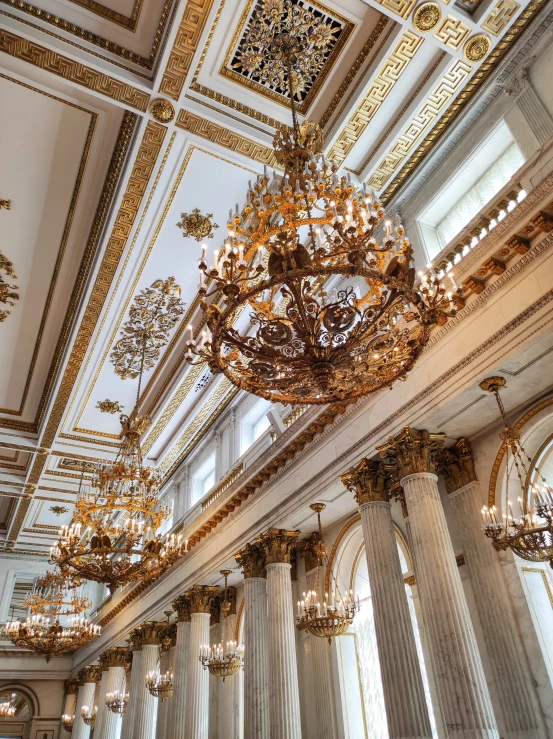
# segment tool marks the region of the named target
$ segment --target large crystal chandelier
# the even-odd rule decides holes
[[[5,624],[4,633],[18,647],[26,648],[45,656],[48,663],[52,656],[71,653],[88,644],[100,634],[100,626],[91,623],[85,618],[81,616],[72,616],[62,623],[58,615],[51,618],[35,613],[22,622],[16,620]]]
[[[158,492],[162,481],[158,471],[144,465],[139,438],[151,423],[149,417],[137,414],[143,370],[150,345],[156,338],[146,329],[143,336],[136,404],[133,414],[121,416],[122,441],[115,460],[98,465],[92,477],[90,490],[80,489],[72,524],[61,528],[58,542],[50,550],[50,560],[68,575],[107,584],[111,593],[128,583],[153,579],[162,573],[186,551],[187,543],[174,536],[164,539],[157,530],[170,513],[169,507],[159,505]]]
[[[319,581],[320,571],[318,566],[316,578],[315,590],[303,594],[303,600],[298,602],[296,622],[298,630],[306,630],[314,636],[324,638],[331,644],[333,638],[343,635],[350,627],[356,614],[360,610],[359,599],[354,598],[352,593],[347,592],[342,596],[338,587],[333,587],[330,593],[325,594],[323,603],[320,602],[320,585]],[[326,506],[321,503],[316,503],[309,506],[317,514],[318,524],[318,536],[316,541],[319,566],[324,565],[326,558],[326,547],[322,538],[321,519],[320,515]]]
[[[384,209],[375,194],[338,173],[337,165],[324,159],[322,130],[315,122],[298,122],[295,105],[304,72],[324,51],[327,35],[322,33],[317,15],[287,0],[277,3],[265,3],[252,22],[247,39],[247,48],[238,64],[251,73],[257,68],[289,92],[293,129],[275,133],[274,144],[275,157],[284,173],[264,171],[248,189],[246,204],[229,214],[227,241],[209,266],[204,245],[200,264],[200,291],[207,327],[197,342],[191,337],[187,343],[187,361],[206,361],[213,373],[224,373],[236,386],[275,402],[317,404],[355,399],[405,378],[428,341],[431,327],[443,324],[462,302],[459,288],[449,294],[432,268],[416,285],[412,248],[401,224],[386,220]]]
[[[533,466],[532,461],[520,441],[520,435],[511,425],[506,414],[499,392],[500,388],[505,387],[507,383],[503,377],[494,376],[486,379],[480,383],[481,389],[494,394],[504,423],[504,429],[500,436],[505,449],[506,465],[506,497],[505,512],[501,520],[494,505],[490,510],[485,505],[482,510],[485,534],[491,539],[496,549],[502,551],[509,549],[523,559],[535,562],[548,562],[553,569],[553,492],[552,488],[537,465]],[[517,499],[518,515],[513,515],[513,504],[509,499],[509,476],[515,472],[524,496]],[[534,483],[530,482],[533,475]]]
[[[243,659],[244,649],[243,645],[239,645],[236,641],[230,640],[225,641],[227,637],[226,632],[229,617],[232,604],[229,596],[228,585],[228,577],[231,573],[231,570],[222,570],[221,573],[224,577],[225,582],[224,587],[224,595],[221,605],[221,610],[223,622],[223,627],[222,642],[211,646],[203,645],[200,650],[200,660],[205,669],[211,674],[217,677],[221,677],[223,682],[229,677],[237,673],[243,665],[244,661]]]

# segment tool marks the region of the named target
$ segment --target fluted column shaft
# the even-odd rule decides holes
[[[390,503],[381,501],[363,503],[359,508],[362,524],[374,616],[376,636],[390,739],[432,737],[420,668],[393,526]]]
[[[142,647],[142,657],[140,663],[140,669],[138,673],[137,702],[134,719],[134,726],[132,735],[132,739],[151,739],[155,734],[158,705],[158,699],[151,695],[146,685],[146,679],[148,672],[158,670],[158,664],[159,646],[156,644],[144,644]]]
[[[137,649],[133,651],[131,671],[128,676],[130,683],[128,690],[129,698],[127,710],[123,715],[121,739],[134,739],[133,731],[137,705],[139,698],[140,679],[142,658],[142,649]]]
[[[210,613],[191,613],[188,665],[186,680],[186,695],[185,730],[183,738],[208,739],[209,713],[209,672],[204,669],[199,659],[201,646],[210,644]]]
[[[102,729],[105,718],[108,711],[107,707],[105,704],[105,696],[108,691],[108,687],[107,687],[109,679],[108,670],[104,669],[101,673],[100,683],[98,687],[97,696],[95,700],[95,705],[97,705],[97,710],[94,731],[96,737],[103,737]]]
[[[122,690],[124,693],[125,677],[125,672],[123,667],[119,666],[110,666],[108,670],[104,673],[107,677],[105,683],[105,693],[100,695],[100,699],[103,703],[104,707],[104,714],[100,730],[96,735],[97,739],[119,739],[121,732],[121,716],[112,712],[105,703],[107,693]]]
[[[171,708],[168,721],[168,735],[169,739],[183,739],[184,735],[186,719],[186,680],[189,658],[189,653],[190,631],[191,625],[190,621],[177,622],[177,627],[176,644],[174,652],[174,663],[173,667],[174,675],[174,692],[171,701]]]
[[[465,485],[449,495],[461,536],[465,561],[469,570],[476,605],[489,657],[505,727],[505,739],[541,739],[548,736],[533,677],[518,629],[511,601],[498,556],[491,543],[481,532],[481,494],[478,480]]]
[[[158,705],[156,726],[155,735],[156,739],[167,739],[168,733],[168,723],[170,710],[174,705],[174,696],[163,701],[158,700]],[[160,657],[160,673],[163,674],[170,670],[174,671],[173,666],[174,648],[170,648],[162,653]]]
[[[73,730],[71,735],[72,739],[89,739],[91,728],[87,725],[86,725],[81,715],[81,710],[84,705],[92,708],[94,700],[96,685],[94,681],[90,683],[85,683],[81,686],[79,688],[75,710],[75,721],[73,726]]]
[[[498,739],[498,733],[478,648],[437,485],[437,476],[430,472],[417,472],[401,478],[409,515],[421,606],[431,645],[437,680],[441,696],[449,739]]]
[[[244,609],[243,613],[244,623],[244,739],[269,739],[269,695],[268,672],[268,622],[267,599],[267,582],[265,577],[249,577],[244,580]]]
[[[284,562],[267,563],[268,621],[269,671],[269,695],[271,739],[301,739],[301,727],[294,616],[291,583],[291,565]]]

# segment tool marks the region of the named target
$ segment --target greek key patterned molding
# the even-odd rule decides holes
[[[387,10],[391,11],[402,18],[407,18],[411,12],[417,1],[418,0],[380,0],[381,6]]]
[[[411,31],[407,30],[381,68],[359,106],[340,133],[329,154],[329,158],[339,163],[343,162],[393,88],[397,81],[414,57],[423,42],[423,38]]]
[[[371,187],[381,190],[393,174],[403,163],[423,135],[434,123],[470,74],[472,66],[458,59],[443,77],[410,123],[401,135],[379,166],[373,173],[368,181]]]
[[[230,150],[241,154],[260,163],[275,167],[277,166],[274,150],[251,140],[186,110],[181,109],[176,122],[176,126]]]
[[[96,0],[69,0],[73,3],[87,9],[93,13],[102,17],[114,23],[135,32],[144,0],[135,0],[130,17],[125,15],[104,5]]]
[[[146,111],[150,97],[148,93],[142,91],[130,85],[110,77],[42,46],[5,30],[0,30],[0,50],[16,58],[20,59],[73,83],[117,101],[142,112]]]
[[[516,14],[520,7],[516,0],[499,0],[481,25],[483,29],[497,36],[501,33],[510,22]]]
[[[446,45],[454,50],[458,50],[471,32],[471,28],[460,20],[448,14],[443,20],[441,24],[434,34],[434,38]]]
[[[158,90],[177,101],[181,93],[209,14],[213,4],[213,0],[188,0],[178,30],[173,47],[169,56],[168,62]]]

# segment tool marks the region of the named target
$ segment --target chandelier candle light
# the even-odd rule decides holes
[[[172,671],[170,670],[162,674],[157,670],[149,671],[146,678],[146,685],[151,695],[160,699],[162,703],[167,698],[172,697],[174,689],[174,676]]]
[[[96,705],[91,711],[89,706],[85,705],[81,709],[81,716],[85,724],[93,728],[94,728],[98,707]]]
[[[61,716],[62,727],[66,732],[71,733],[74,725],[75,715],[69,715],[65,714]]]
[[[221,605],[221,609],[223,616],[223,639],[222,643],[209,646],[204,644],[200,648],[200,654],[199,658],[204,668],[209,670],[210,674],[222,678],[223,683],[229,677],[237,673],[243,665],[244,646],[239,644],[235,641],[229,640],[225,642],[225,634],[231,607],[231,602],[228,593],[228,577],[231,573],[231,570],[222,570],[221,573],[224,577],[225,581],[224,588],[224,597]]]
[[[428,341],[432,327],[443,324],[463,305],[461,289],[451,280],[450,294],[432,269],[416,283],[412,247],[401,224],[389,221],[375,193],[338,174],[338,166],[322,157],[323,137],[320,127],[311,121],[298,122],[295,105],[301,69],[324,47],[325,40],[317,31],[320,23],[314,13],[284,0],[279,10],[261,10],[255,18],[247,41],[253,52],[241,63],[251,66],[253,59],[263,63],[264,73],[278,78],[290,98],[293,128],[274,134],[275,158],[285,173],[264,171],[248,189],[246,203],[229,214],[227,240],[208,265],[206,245],[199,260],[201,305],[208,325],[197,342],[190,334],[186,352],[189,363],[206,362],[213,373],[224,373],[237,387],[275,402],[299,404],[326,404],[337,401],[351,401],[405,378]]]
[[[15,706],[12,706],[10,701],[0,703],[0,716],[11,717],[15,715],[16,710]]]
[[[48,663],[52,656],[71,653],[88,644],[100,634],[101,627],[90,622],[82,616],[74,616],[67,619],[67,623],[63,625],[57,616],[53,620],[41,614],[30,615],[23,623],[18,620],[6,623],[4,630],[7,637],[17,646],[29,649],[45,656]]]
[[[113,713],[121,715],[127,711],[129,697],[129,693],[121,690],[106,693],[106,698],[105,702],[108,709]]]
[[[534,562],[548,562],[553,569],[553,491],[537,465],[533,465],[531,460],[520,440],[520,434],[513,428],[508,419],[498,390],[507,384],[503,377],[490,377],[480,383],[481,389],[494,394],[504,423],[504,431],[499,435],[505,448],[506,466],[506,500],[505,511],[501,521],[495,505],[489,509],[484,505],[482,511],[485,534],[491,539],[495,548],[499,551],[509,549],[523,559]],[[513,506],[509,498],[509,476],[515,470],[523,496],[517,499],[518,515],[513,515]]]

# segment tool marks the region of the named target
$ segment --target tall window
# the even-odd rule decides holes
[[[240,453],[243,454],[268,430],[271,424],[267,414],[272,406],[271,402],[260,398],[244,416],[240,425]]]
[[[202,499],[215,484],[216,455],[214,451],[192,475],[192,497],[191,504],[194,505],[197,501]]]

